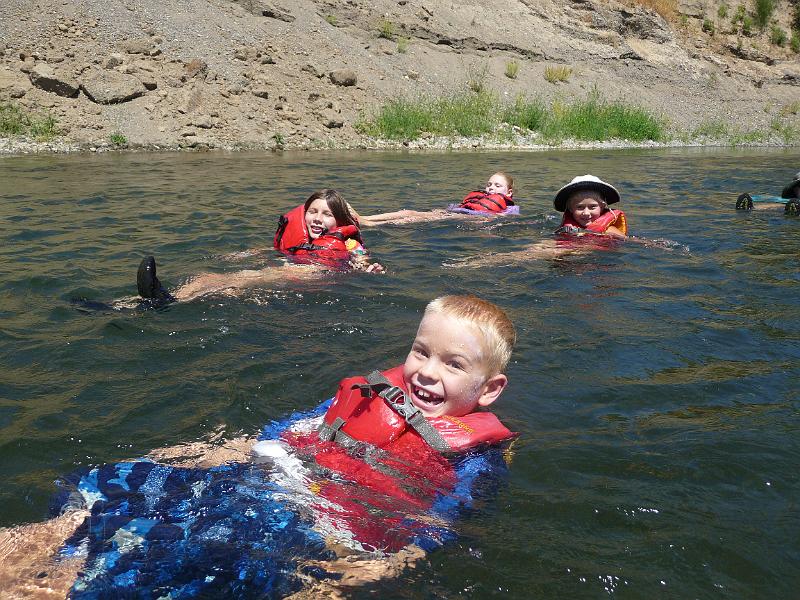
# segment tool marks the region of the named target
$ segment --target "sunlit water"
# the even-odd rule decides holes
[[[431,555],[426,563],[395,580],[372,586],[393,597],[619,597],[650,598],[792,597],[800,580],[799,436],[800,370],[800,220],[775,212],[738,213],[732,208],[739,191],[777,193],[800,166],[799,151],[667,151],[435,154],[140,155],[15,158],[0,159],[0,357],[0,526],[43,520],[56,478],[81,466],[118,460],[223,431],[225,438],[255,432],[262,423],[331,395],[340,377],[402,362],[426,301],[442,293],[474,292],[506,307],[517,327],[520,341],[509,369],[510,387],[495,407],[502,420],[521,433],[508,483],[494,501],[461,523],[461,541]],[[458,199],[498,168],[514,174],[522,217],[489,224],[440,222],[366,230],[367,244],[390,272],[384,276],[350,274],[250,291],[239,299],[210,297],[157,312],[83,314],[69,303],[74,296],[106,301],[134,294],[136,265],[147,252],[157,256],[163,281],[176,286],[192,273],[262,266],[265,260],[224,261],[223,254],[270,244],[277,216],[321,187],[336,187],[360,212],[439,207]],[[546,238],[557,223],[550,203],[554,191],[577,174],[596,173],[618,186],[634,234],[674,241],[672,250],[629,243],[611,251],[483,269],[445,269],[441,264],[469,256],[513,250]]]

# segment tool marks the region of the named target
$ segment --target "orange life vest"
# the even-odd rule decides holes
[[[306,226],[304,205],[300,205],[279,218],[278,226],[273,241],[275,249],[291,257],[297,262],[307,262],[318,263],[334,268],[346,268],[350,259],[350,254],[346,243],[348,239],[355,240],[358,244],[363,245],[359,228],[354,225],[347,225],[330,229],[315,239],[311,240]]]
[[[503,194],[495,193],[490,194],[483,191],[472,191],[463,199],[459,207],[475,211],[495,213],[504,211],[509,207],[515,205],[511,197]]]
[[[584,228],[575,220],[571,212],[565,210],[563,219],[560,227],[575,228],[588,231],[595,233],[605,233],[609,227],[613,226],[620,230],[626,236],[628,230],[626,217],[623,211],[619,210],[609,209],[594,221]]]

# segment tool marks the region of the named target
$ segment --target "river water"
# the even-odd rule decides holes
[[[685,150],[403,154],[391,153],[163,154],[1,158],[0,163],[0,358],[0,527],[45,519],[55,479],[79,467],[115,461],[186,441],[251,434],[266,422],[329,397],[341,377],[402,363],[426,301],[444,293],[473,292],[506,307],[518,330],[519,342],[509,369],[510,386],[494,407],[505,423],[521,433],[507,486],[461,524],[461,537],[400,578],[370,587],[395,597],[626,598],[791,597],[800,581],[800,414],[800,220],[775,211],[735,212],[735,196],[742,191],[777,193],[800,167],[799,150]],[[240,298],[208,297],[160,311],[83,313],[70,304],[75,296],[105,301],[135,294],[135,269],[144,254],[156,254],[164,282],[176,286],[193,273],[259,266],[274,259],[224,260],[233,251],[270,245],[277,216],[321,187],[336,187],[363,214],[406,207],[426,210],[457,200],[499,168],[513,174],[522,216],[494,223],[438,222],[366,230],[367,245],[388,270],[388,275],[350,274],[252,289]],[[557,224],[550,198],[573,175],[596,174],[618,186],[633,234],[671,242],[655,246],[627,243],[608,251],[487,268],[444,269],[454,259],[522,248],[548,238]]]

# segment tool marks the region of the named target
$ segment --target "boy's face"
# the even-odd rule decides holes
[[[511,194],[511,190],[509,187],[508,182],[501,174],[493,174],[490,178],[487,183],[485,190],[486,193],[491,194],[495,193],[500,194],[507,195],[507,196]]]
[[[489,406],[499,395],[507,381],[505,375],[488,373],[487,362],[487,351],[482,334],[476,327],[459,319],[436,312],[432,312],[423,317],[411,349],[405,362],[403,375],[413,403],[426,417],[451,416],[462,416],[474,411],[478,406]]]
[[[584,228],[599,217],[600,217],[604,210],[602,204],[594,197],[586,194],[586,192],[578,192],[572,196],[569,202],[569,207],[574,219]]]

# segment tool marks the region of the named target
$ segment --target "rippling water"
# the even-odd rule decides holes
[[[732,206],[739,191],[776,193],[800,166],[798,150],[679,150],[661,151],[436,154],[102,155],[0,159],[0,357],[0,526],[44,519],[55,478],[79,466],[113,461],[222,431],[225,437],[254,432],[265,422],[331,395],[340,377],[402,362],[425,302],[442,293],[472,291],[508,308],[520,339],[509,373],[511,386],[495,406],[503,420],[521,433],[509,483],[495,501],[464,522],[460,542],[432,555],[424,566],[375,587],[394,597],[652,597],[791,597],[800,581],[799,444],[800,366],[800,220],[775,212],[736,213]],[[69,304],[75,296],[106,300],[135,294],[135,269],[144,253],[156,254],[162,279],[174,286],[198,271],[225,271],[264,263],[222,260],[230,252],[270,244],[277,216],[323,186],[339,188],[361,213],[444,206],[500,168],[514,174],[522,217],[491,224],[441,222],[366,230],[367,245],[390,271],[385,277],[355,274],[253,290],[241,299],[210,297],[157,312],[83,314]],[[547,238],[556,224],[550,198],[560,184],[589,171],[618,185],[634,234],[673,241],[671,249],[627,243],[611,251],[488,269],[444,269],[441,264],[461,257],[511,250]]]

